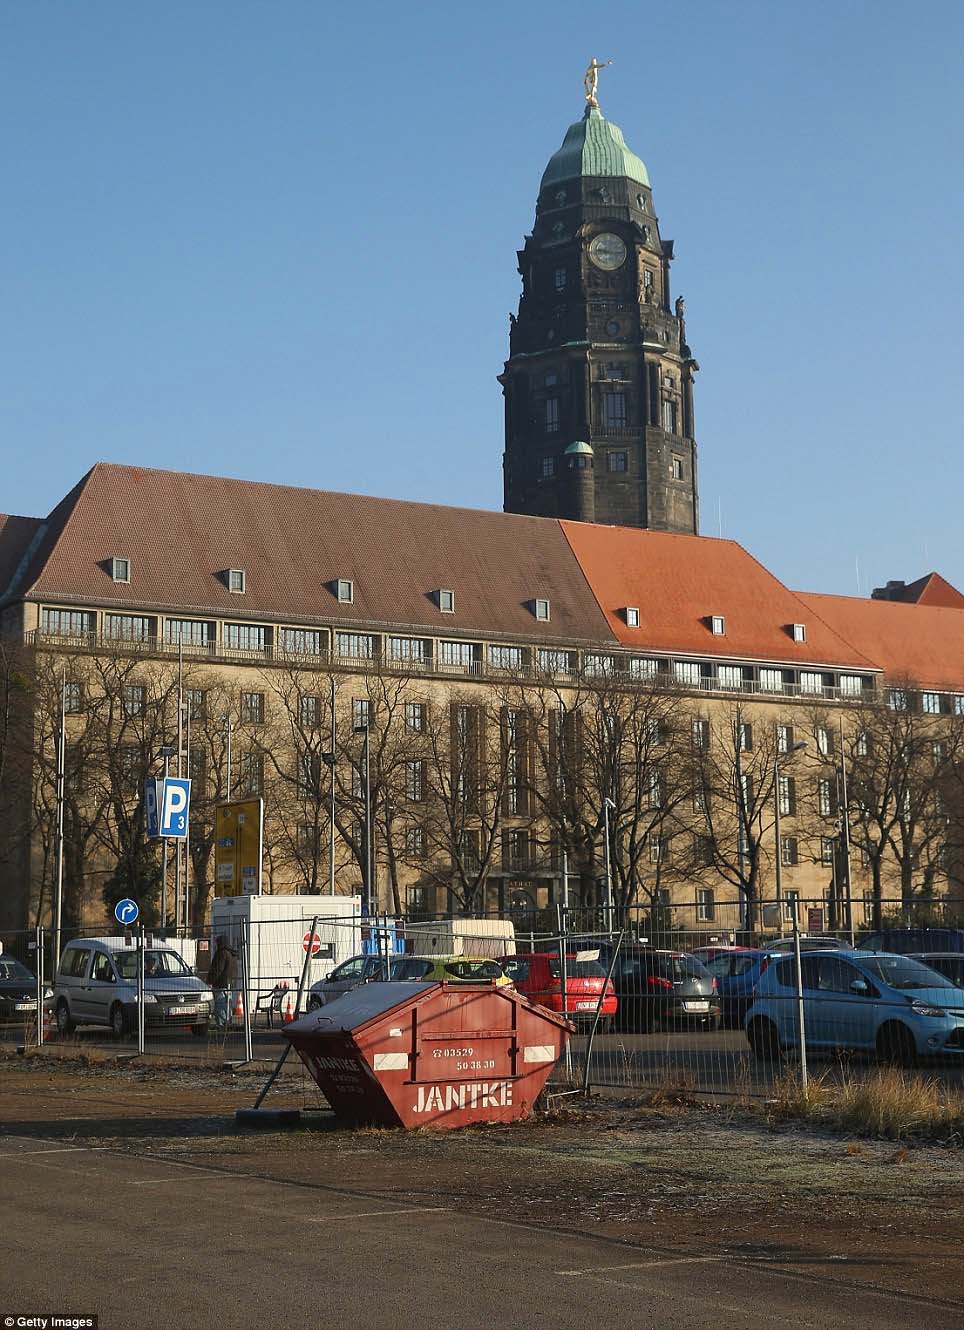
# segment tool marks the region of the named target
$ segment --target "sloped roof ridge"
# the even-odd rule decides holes
[[[817,614],[812,606],[799,594],[784,583],[751,552],[741,545],[740,547],[749,559],[780,585],[795,602],[801,607],[801,611],[812,614]],[[851,640],[830,624],[818,613],[816,616],[827,631],[844,643],[854,652],[859,661],[863,661],[870,670],[879,672],[880,667],[866,655],[864,651],[855,645]],[[804,618],[799,621],[805,623]]]
[[[13,594],[26,596],[30,594],[45,566],[56,550],[64,536],[71,517],[83,493],[89,484],[97,467],[95,463],[68,493],[51,511],[42,527],[43,535],[33,552],[34,566],[31,573],[30,560],[26,560],[26,566],[17,570],[18,575],[7,589],[2,594],[4,599]],[[29,575],[29,582],[22,589],[18,589],[17,583]]]
[[[347,491],[321,489],[313,486],[293,485],[275,481],[246,479],[238,477],[122,463],[98,461],[80,483],[82,484],[98,472],[148,472],[154,475],[176,477],[181,480],[211,481],[234,486],[263,488],[300,494],[316,494],[339,498],[361,499],[381,504],[389,504],[400,508],[439,509],[452,513],[472,513],[512,520],[522,523],[559,523],[557,518],[505,512],[495,509],[404,499]]]

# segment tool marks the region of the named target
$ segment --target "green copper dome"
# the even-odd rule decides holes
[[[591,446],[583,441],[577,441],[570,444],[565,450],[565,455],[584,455],[593,456],[593,450]]]
[[[645,164],[627,146],[620,128],[605,119],[597,108],[588,106],[582,119],[569,127],[562,146],[551,158],[542,177],[541,188],[582,177],[626,177],[648,187],[650,183]]]

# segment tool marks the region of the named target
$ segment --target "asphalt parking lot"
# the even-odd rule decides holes
[[[964,1321],[964,1172],[959,1147],[850,1141],[705,1109],[657,1109],[600,1101],[526,1123],[453,1132],[350,1130],[317,1113],[307,1129],[288,1133],[237,1129],[233,1109],[251,1104],[264,1078],[258,1073],[11,1057],[0,1059],[0,1177],[7,1218],[0,1316],[56,1311],[100,1315],[100,1326],[347,1326],[568,1327],[640,1325],[696,1330],[705,1327],[948,1327]],[[298,1104],[314,1085],[293,1074],[271,1094],[276,1107]]]
[[[365,1330],[407,1330],[420,1325],[476,1330],[641,1325],[692,1330],[722,1326],[840,1328],[872,1323],[879,1330],[948,1325],[948,1304],[839,1284],[825,1274],[791,1273],[775,1264],[696,1256],[553,1232],[505,1219],[462,1214],[443,1202],[398,1206],[364,1189],[284,1181],[173,1160],[134,1158],[110,1150],[41,1139],[0,1139],[0,1173],[7,1212],[18,1217],[3,1278],[3,1315],[41,1310],[100,1315],[99,1327],[284,1327],[350,1326]]]

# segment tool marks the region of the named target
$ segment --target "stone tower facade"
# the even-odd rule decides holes
[[[626,145],[621,130],[603,117],[593,99],[549,163],[542,178],[533,230],[518,255],[523,288],[517,317],[511,317],[510,354],[501,377],[505,401],[504,507],[505,511],[689,533],[698,532],[697,452],[694,434],[693,379],[698,367],[687,343],[683,300],[672,302],[669,277],[674,243],[661,238],[646,166]]]

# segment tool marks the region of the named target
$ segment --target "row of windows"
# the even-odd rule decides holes
[[[602,406],[601,417],[597,423],[605,431],[628,428],[629,422],[627,393],[620,391],[604,391],[602,395]],[[650,423],[659,425],[667,433],[678,434],[678,405],[675,400],[663,399],[660,404],[658,420],[653,418]],[[559,432],[561,423],[560,398],[554,395],[544,398],[544,433],[554,434]]]
[[[608,472],[616,474],[624,474],[630,471],[630,456],[628,450],[612,449],[606,452],[606,467]],[[675,455],[671,457],[670,468],[670,477],[675,480],[685,480],[685,464],[682,458]],[[557,474],[557,459],[553,456],[542,457],[541,472],[543,478],[551,478]]]
[[[703,661],[636,657],[588,652],[582,659],[586,676],[626,675],[637,680],[667,675],[685,688],[823,696],[836,686],[841,696],[858,698],[873,687],[873,676],[765,666],[734,665]],[[387,636],[351,631],[334,632],[333,656],[348,661],[377,662],[383,650],[388,661],[480,672],[484,664],[494,670],[519,670],[532,664],[544,671],[569,675],[579,670],[579,654],[567,649],[537,649],[450,640]],[[277,645],[283,654],[323,658],[327,646],[328,630],[226,622],[221,625],[223,649],[266,654]],[[82,638],[96,632],[96,612],[43,608],[41,619],[44,634]],[[104,636],[120,641],[149,643],[155,637],[157,620],[151,616],[104,614]],[[216,621],[165,619],[165,641],[214,648],[218,626]],[[964,714],[964,695],[924,694],[926,710]],[[537,622],[551,621],[551,602],[546,598],[534,598],[528,606]],[[624,607],[620,612],[629,627],[640,626],[639,607]],[[725,635],[724,616],[709,616],[708,623],[715,636]],[[806,641],[806,625],[793,623],[786,628],[795,641]],[[894,707],[911,695],[893,689],[889,696]]]

